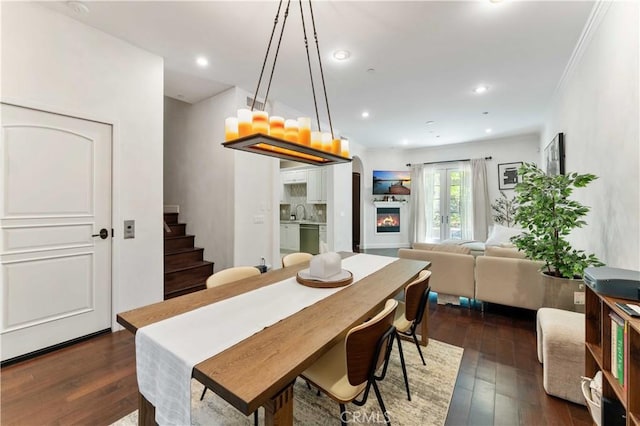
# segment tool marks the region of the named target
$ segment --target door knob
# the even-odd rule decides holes
[[[108,237],[108,231],[106,228],[102,228],[98,234],[93,234],[92,237],[98,237],[98,236],[102,239],[107,239]]]

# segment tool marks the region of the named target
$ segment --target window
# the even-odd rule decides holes
[[[427,216],[429,222],[426,227],[427,235],[427,241],[435,242],[452,239],[471,239],[473,223],[471,205],[472,201],[470,187],[470,170],[463,163],[455,166],[435,167],[428,172],[425,187],[429,193],[426,197],[427,203]]]

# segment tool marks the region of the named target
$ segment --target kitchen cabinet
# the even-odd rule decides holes
[[[324,243],[327,244],[327,226],[325,225],[319,225],[319,238],[320,244]]]
[[[280,245],[281,249],[296,251],[300,251],[300,224],[280,224]]]
[[[283,184],[292,184],[307,183],[307,170],[291,170],[289,171],[282,171],[281,174]]]
[[[326,176],[327,175],[326,168],[322,168],[318,169],[307,171],[307,203],[312,204],[325,204],[327,199]]]
[[[280,204],[289,204],[288,197],[288,192],[285,187],[283,173],[280,173]]]

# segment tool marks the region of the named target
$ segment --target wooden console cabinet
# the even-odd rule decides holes
[[[585,343],[586,347],[585,356],[585,375],[592,378],[599,369],[603,372],[603,396],[611,399],[618,400],[626,410],[626,426],[640,426],[640,319],[631,317],[615,305],[616,302],[625,303],[639,303],[627,300],[599,295],[586,285],[585,322]],[[611,323],[610,314],[613,310],[626,323],[628,343],[625,347],[626,367],[626,386],[622,387],[611,371]]]

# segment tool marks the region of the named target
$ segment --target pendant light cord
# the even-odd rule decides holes
[[[267,49],[262,66],[255,93],[253,99],[251,107],[251,111],[253,111],[258,93],[263,75],[267,61],[273,38],[277,25],[282,4],[282,0],[280,0],[277,12],[274,20],[274,24],[272,30]],[[266,106],[266,100],[265,103]]]
[[[319,130],[321,129],[318,110],[314,83],[309,51],[308,44],[304,15],[302,7],[302,0],[299,0],[300,9],[303,31],[305,48],[307,59],[308,65],[311,84],[314,106],[315,110],[318,129]]]
[[[322,83],[327,111],[330,130],[332,139],[335,138],[333,130],[323,70],[315,22],[311,0],[309,0],[309,5],[313,31]],[[304,37],[305,49],[306,52],[310,78],[317,123],[319,132],[321,129],[312,69],[308,45],[304,15],[302,7],[302,0],[299,0],[300,10]],[[283,0],[280,0],[274,23],[262,67],[252,104],[250,109],[253,111],[256,101],[264,72],[278,22]],[[290,4],[290,0],[288,0],[284,16],[280,34],[268,82],[264,103],[266,106],[279,51],[289,11]]]
[[[333,139],[335,138],[332,125],[331,117],[328,100],[326,88],[321,59],[318,40],[315,23],[313,11],[312,4],[311,0],[309,0],[309,4],[311,15],[313,29],[316,46],[317,53],[319,66],[321,77],[327,111],[330,129],[331,134]]]
[[[286,9],[284,15],[283,23],[280,34],[272,66],[268,84],[264,103],[266,106],[274,72],[283,35],[286,24],[286,22],[289,12],[290,0],[288,0]]]

